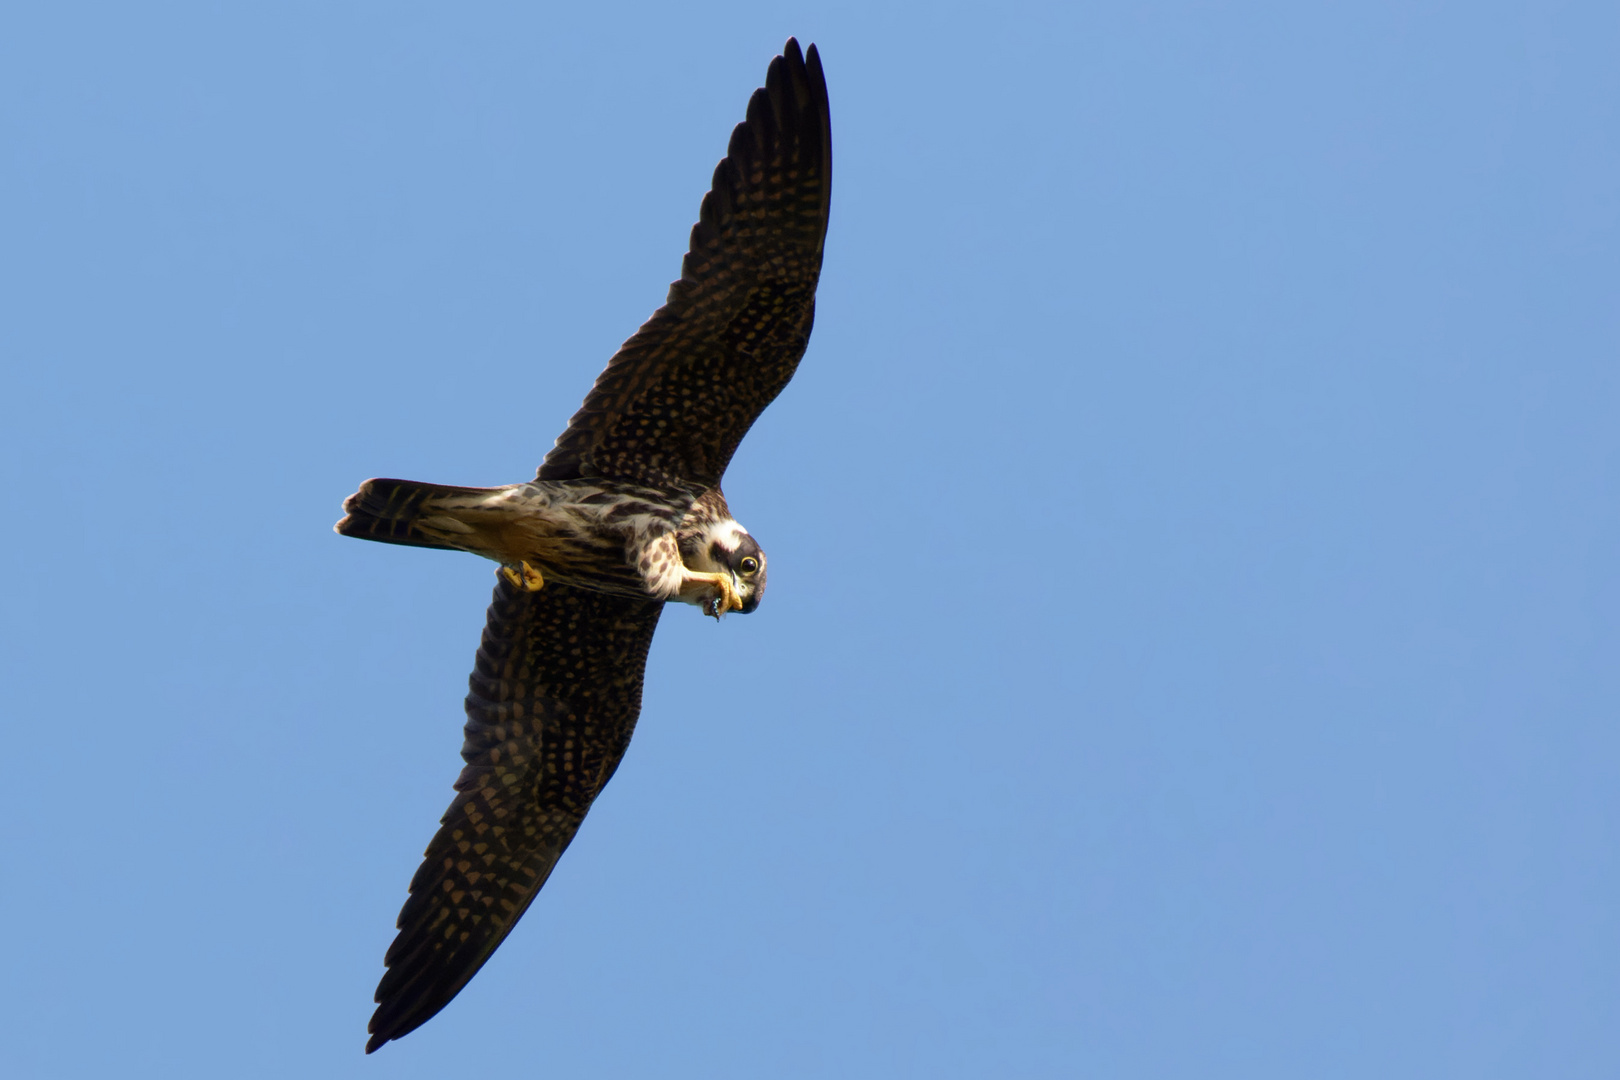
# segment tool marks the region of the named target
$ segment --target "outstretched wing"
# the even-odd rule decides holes
[[[442,1009],[478,971],[533,900],[625,751],[639,713],[646,656],[662,607],[661,602],[618,597],[549,583],[538,593],[523,592],[499,579],[470,682],[463,754],[466,764],[455,786],[457,793],[428,849],[398,920],[399,933],[387,953],[366,1053],[415,1029]]]
[[[538,471],[542,481],[602,475],[662,488],[681,481],[715,487],[744,433],[792,377],[810,335],[829,206],[831,163],[829,104],[816,46],[804,58],[791,38],[769,66],[765,88],[756,91],[703,200],[679,280],[671,285],[667,302],[616,353]]]

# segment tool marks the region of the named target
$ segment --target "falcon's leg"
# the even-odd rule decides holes
[[[697,572],[687,570],[680,588],[680,594],[684,597],[712,589],[718,590],[719,595],[703,605],[705,612],[717,618],[731,610],[742,611],[743,604],[737,593],[730,574]]]
[[[503,564],[499,572],[512,584],[518,588],[528,592],[537,592],[544,586],[544,579],[537,568],[525,560],[520,560],[514,564]]]

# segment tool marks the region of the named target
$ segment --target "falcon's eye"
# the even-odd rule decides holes
[[[742,572],[750,574],[756,572],[759,567],[758,561],[752,557],[746,557],[740,561],[739,567]]]

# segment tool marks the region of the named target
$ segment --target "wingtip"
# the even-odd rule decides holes
[[[806,52],[804,58],[804,65],[813,87],[815,87],[820,97],[825,99],[826,95],[825,77],[817,47],[813,42]]]
[[[791,36],[784,46],[782,54],[773,60],[768,70],[767,87],[771,87],[771,76],[781,72],[785,74],[783,90],[791,88],[799,108],[820,102],[823,125],[829,121],[826,82],[817,45],[813,42],[801,53],[797,39]],[[808,101],[801,99],[806,94],[810,97]]]
[[[389,1042],[400,1039],[414,1031],[442,1009],[444,1002],[436,1009],[432,1009],[422,1016],[419,1009],[414,1013],[407,1013],[402,1017],[397,1006],[390,1015],[388,1004],[382,1004],[375,1010],[367,1028],[369,1037],[364,1051],[368,1056]]]
[[[806,66],[819,59],[817,45],[813,42],[802,48],[796,36],[790,36],[785,43],[782,53],[784,58],[789,58]]]
[[[819,51],[817,45],[813,42],[802,49],[795,35],[787,39],[782,51],[782,57],[797,65],[801,65],[807,68],[814,66],[819,68]]]

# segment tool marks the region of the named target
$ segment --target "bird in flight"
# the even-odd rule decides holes
[[[829,104],[819,55],[789,39],[731,136],[666,302],[613,356],[531,481],[493,489],[371,478],[346,500],[337,533],[380,542],[472,552],[499,563],[495,592],[470,681],[462,769],[451,804],[412,881],[376,996],[367,1053],[414,1030],[444,1008],[484,964],[532,902],[626,751],[639,712],[647,650],[666,601],[682,601],[714,616],[755,610],[766,588],[767,556],[729,512],[720,480],[742,437],[793,375],[810,336],[829,207],[831,159]]]

